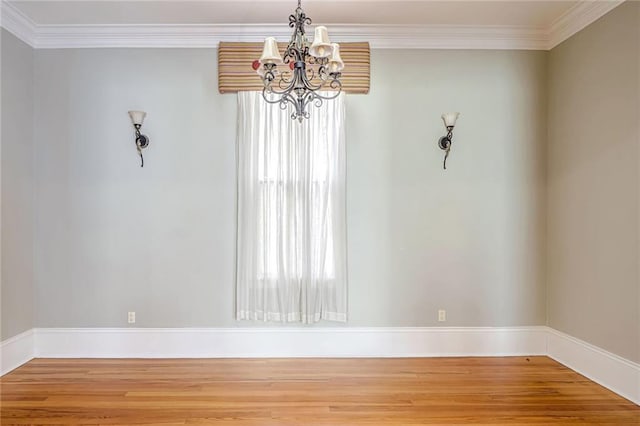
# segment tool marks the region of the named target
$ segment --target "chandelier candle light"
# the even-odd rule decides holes
[[[290,117],[301,122],[310,116],[307,107],[312,102],[318,107],[322,105],[323,101],[334,99],[340,94],[342,87],[340,79],[344,64],[340,56],[340,49],[338,44],[329,42],[327,27],[321,26],[316,26],[313,41],[310,45],[305,34],[305,25],[310,25],[312,21],[305,13],[301,7],[301,0],[298,0],[298,5],[294,13],[289,16],[289,26],[295,30],[284,53],[281,57],[275,37],[269,37],[265,39],[262,55],[259,60],[253,62],[252,67],[262,79],[264,86],[262,94],[266,102],[274,104],[280,104],[281,109],[286,109],[288,104],[294,105],[295,110]],[[322,95],[317,92],[323,88],[334,90],[335,94],[327,95]]]

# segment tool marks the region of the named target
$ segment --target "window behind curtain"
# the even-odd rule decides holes
[[[238,145],[238,220],[237,319],[314,322],[323,319],[346,321],[346,247],[345,190],[344,100],[342,95],[337,99],[325,102],[319,109],[312,105],[310,118],[301,123],[290,119],[291,111],[265,103],[260,92],[239,92]]]

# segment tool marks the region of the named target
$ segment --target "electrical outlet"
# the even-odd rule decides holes
[[[446,310],[442,309],[441,309],[439,310],[438,311],[438,322],[445,322],[446,320]]]
[[[134,312],[128,312],[128,323],[130,324],[134,324],[136,321],[136,313]]]

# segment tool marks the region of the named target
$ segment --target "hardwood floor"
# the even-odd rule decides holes
[[[156,425],[189,424],[247,425],[388,425],[447,424],[603,424],[640,425],[640,407],[620,397],[546,357],[512,357],[502,358],[322,359],[183,359],[179,360],[103,359],[36,359],[1,378],[1,424],[63,424]]]

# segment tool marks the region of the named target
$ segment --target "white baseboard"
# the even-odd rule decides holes
[[[0,346],[2,375],[35,357],[70,358],[194,358],[225,357],[252,358],[275,357],[410,357],[547,355],[579,373],[640,405],[640,365],[570,336],[545,326],[527,327],[482,327],[314,328],[36,328],[6,340]]]
[[[422,328],[241,328],[127,329],[115,328],[37,329],[37,357],[193,358],[202,357],[409,357],[468,356],[542,355],[546,353],[546,327],[465,328],[426,327]]]
[[[564,365],[640,406],[640,365],[554,329],[548,328],[548,356]]]
[[[35,348],[35,338],[34,329],[31,329],[5,340],[0,343],[0,377],[34,358]]]

